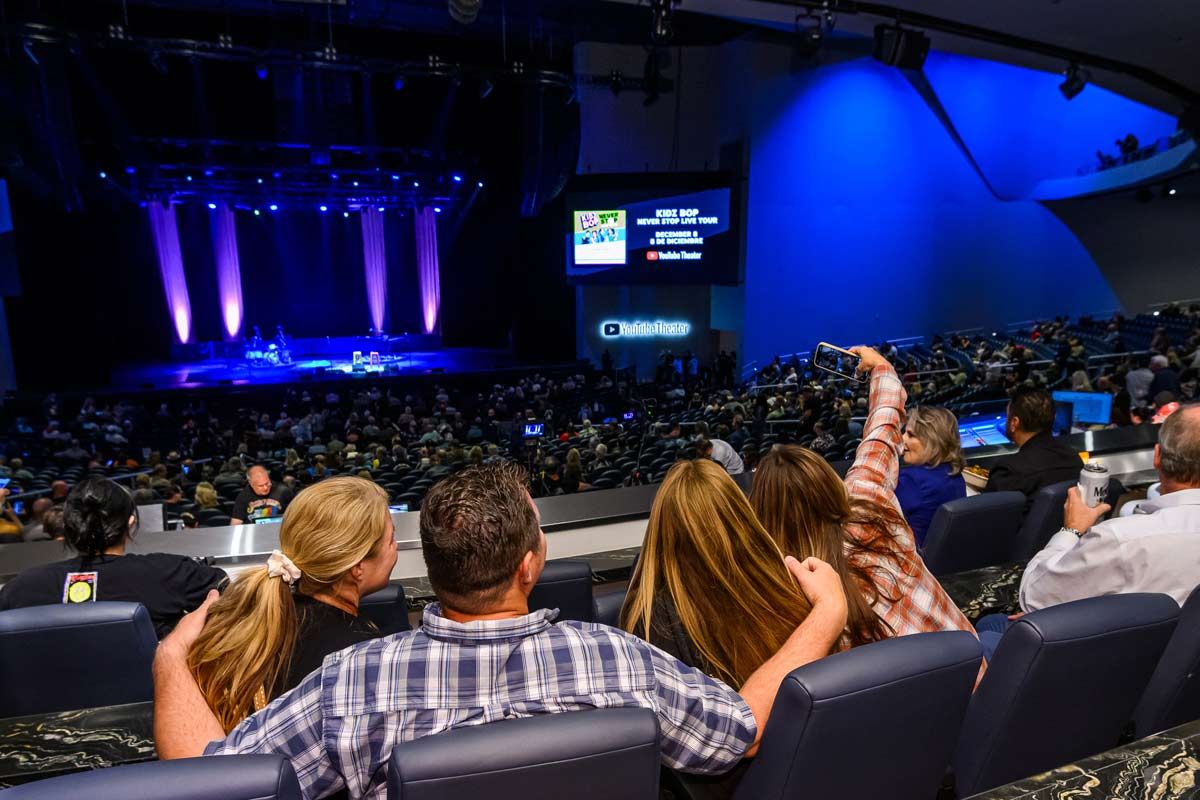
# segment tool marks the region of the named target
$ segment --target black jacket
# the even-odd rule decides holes
[[[1025,511],[1029,511],[1034,493],[1047,486],[1078,478],[1083,464],[1077,451],[1064,441],[1053,437],[1048,430],[1036,435],[1022,446],[1018,452],[1001,458],[991,467],[985,491],[1020,491],[1027,496]]]

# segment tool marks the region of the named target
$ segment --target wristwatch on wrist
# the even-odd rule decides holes
[[[1060,532],[1068,532],[1075,535],[1077,538],[1082,536],[1083,532],[1071,527],[1064,525],[1060,530]]]

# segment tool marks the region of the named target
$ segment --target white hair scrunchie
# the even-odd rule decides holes
[[[276,548],[267,561],[268,577],[280,577],[287,585],[292,585],[301,578],[301,572],[291,560]]]

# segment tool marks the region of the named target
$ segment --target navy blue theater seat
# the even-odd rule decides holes
[[[574,800],[657,800],[660,763],[657,719],[652,711],[642,708],[617,708],[551,714],[501,721],[459,729],[400,744],[393,749],[388,770],[388,800],[531,800],[535,798],[570,798]]]
[[[288,759],[280,755],[240,755],[182,759],[121,766],[76,773],[20,785],[2,792],[5,800],[61,800],[65,798],[91,798],[98,800],[125,798],[140,800],[300,800],[302,796],[296,775]]]
[[[592,623],[596,619],[592,591],[591,565],[585,560],[555,560],[546,562],[543,572],[529,596],[529,609],[556,608],[560,611],[558,619]]]
[[[139,603],[111,601],[68,605],[59,604],[0,611],[0,716],[11,717],[147,701],[153,699],[152,663],[158,640],[147,610]]]
[[[1192,591],[1182,609],[1178,624],[1159,661],[1134,714],[1136,736],[1141,738],[1200,718],[1200,586]]]
[[[937,795],[960,729],[983,656],[978,641],[968,632],[954,631],[911,635],[864,645],[817,661],[792,671],[783,682],[764,731],[760,748],[737,788],[735,800],[768,800],[788,798],[885,798],[892,800],[929,800]]]
[[[927,532],[922,553],[927,567],[935,576],[1006,563],[1009,559],[1021,522],[1026,498],[1021,492],[994,492],[950,501],[941,505],[935,513]]]
[[[1006,631],[970,704],[953,761],[957,796],[965,797],[1103,752],[1118,744],[1177,623],[1180,606],[1165,594],[1129,593],[1088,598],[1025,614]]]

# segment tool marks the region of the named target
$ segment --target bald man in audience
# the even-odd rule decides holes
[[[254,523],[261,519],[281,517],[293,493],[284,485],[274,485],[266,468],[258,464],[247,471],[247,486],[243,488],[234,501],[230,524],[235,525]]]

